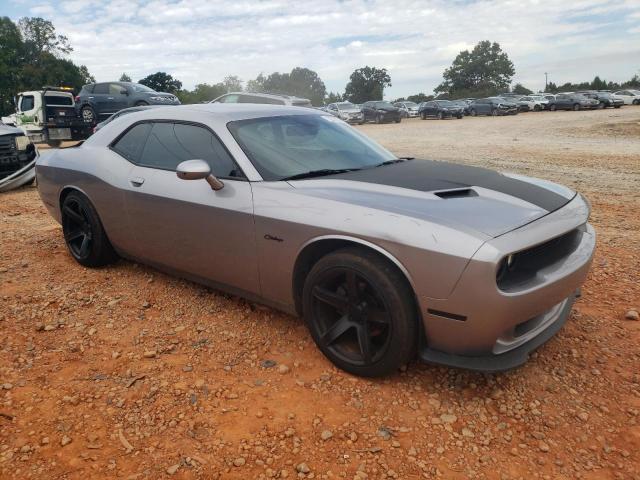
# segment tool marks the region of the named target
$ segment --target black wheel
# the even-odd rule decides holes
[[[458,119],[462,119],[463,117],[463,115],[461,114],[459,114],[455,117]]]
[[[371,377],[389,374],[412,359],[416,352],[418,329],[412,294],[402,275],[383,259],[371,253],[357,249],[344,249],[328,255],[319,260],[308,275],[303,290],[303,308],[305,320],[318,347],[336,366],[352,374]]]
[[[87,105],[86,105],[81,108],[81,116],[84,123],[92,125],[96,123],[96,114],[94,110],[91,106]]]
[[[135,103],[135,106],[146,106],[150,104],[144,101],[139,101]]]
[[[477,115],[477,113],[475,109],[471,109],[470,111],[470,115],[474,117],[478,116]]]
[[[549,107],[549,110],[552,111],[556,111],[556,107],[557,108],[555,104],[551,104]]]
[[[491,110],[491,115],[493,116],[497,116],[498,114],[498,110],[494,108],[494,109]]]
[[[602,102],[600,102],[597,107],[597,109],[604,109],[606,105]]]
[[[427,117],[425,112],[422,112],[420,115],[422,120],[426,120]]]
[[[395,123],[401,123],[401,120],[403,119],[399,118],[396,120],[395,119]]]
[[[614,105],[614,108],[617,109],[621,107],[621,105]]]
[[[375,119],[375,123],[379,124],[383,123],[383,116],[381,114],[377,114]]]
[[[444,119],[444,115],[443,112],[439,111],[437,115],[438,120],[442,120]]]
[[[540,105],[535,105],[534,107],[534,111],[538,112],[538,111],[542,110],[541,109]]]
[[[640,105],[640,100],[636,99],[634,100],[633,100],[632,104],[635,105]]]
[[[573,105],[573,109],[574,111],[578,111],[582,109],[581,108],[580,104],[577,104],[577,103]]]
[[[113,262],[117,259],[117,255],[108,239],[95,209],[88,199],[81,193],[75,191],[68,194],[65,198],[62,205],[62,222],[63,232],[66,244],[71,254],[78,263],[88,267],[99,267]]]

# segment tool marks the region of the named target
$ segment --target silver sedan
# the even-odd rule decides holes
[[[133,113],[110,122],[79,147],[58,150],[40,158],[36,166],[39,194],[53,217],[61,224],[69,252],[82,266],[99,267],[123,257],[302,316],[319,348],[335,365],[351,373],[368,376],[386,375],[417,356],[424,361],[486,371],[499,371],[523,364],[532,351],[562,328],[591,263],[596,236],[588,221],[590,206],[579,193],[547,181],[443,162],[399,158],[339,119],[323,112],[282,106],[207,104],[164,107]]]

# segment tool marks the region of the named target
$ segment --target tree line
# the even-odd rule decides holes
[[[13,97],[17,92],[41,88],[45,85],[65,85],[79,91],[82,85],[96,81],[84,65],[77,65],[63,57],[73,50],[66,36],[57,34],[53,23],[42,18],[22,18],[16,24],[7,17],[0,17],[0,113],[6,114],[14,110]],[[317,72],[304,67],[295,67],[289,72],[260,73],[256,78],[245,82],[235,75],[226,76],[222,82],[197,84],[192,90],[184,89],[181,81],[166,72],[157,72],[137,81],[157,91],[175,94],[182,103],[189,104],[207,102],[229,92],[246,92],[285,94],[308,98],[314,106],[341,101],[360,103],[371,100],[383,100],[385,88],[392,85],[389,73],[385,68],[366,66],[352,72],[343,92],[329,92]],[[443,73],[443,81],[434,90],[433,94],[418,93],[397,99],[413,101],[417,103],[435,98],[457,98],[493,96],[508,91],[521,94],[528,94],[533,92],[519,83],[511,86],[515,71],[514,64],[498,43],[486,40],[478,43],[473,49],[461,51]],[[640,88],[640,77],[636,75],[628,81],[621,83],[607,82],[596,76],[593,81],[580,83],[547,84],[547,92],[597,89]],[[119,81],[133,81],[128,74],[123,73]]]

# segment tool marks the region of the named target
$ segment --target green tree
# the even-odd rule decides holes
[[[453,97],[462,96],[482,96],[491,95],[507,89],[515,72],[513,64],[506,53],[504,53],[498,43],[485,40],[478,43],[471,52],[467,50],[461,52],[457,55],[452,64],[443,74],[443,81],[434,91],[438,93],[447,93]]]
[[[325,103],[328,104],[332,103],[341,102],[343,101],[343,96],[338,93],[331,92],[326,96],[325,101]]]
[[[59,56],[63,54],[67,54],[73,51],[66,36],[57,34],[54,26],[52,22],[39,17],[24,17],[19,20],[18,24],[24,43],[31,52],[33,56],[37,56],[41,53],[49,53],[55,56]]]
[[[514,93],[521,95],[528,95],[533,93],[531,90],[525,87],[521,84],[520,83],[516,83],[513,87],[511,91]]]
[[[371,100],[382,100],[385,86],[391,86],[391,79],[385,67],[380,69],[373,67],[365,66],[354,71],[351,75],[350,80],[345,89],[345,98],[354,103],[362,103]]]
[[[293,95],[309,99],[314,106],[322,105],[326,94],[326,88],[324,83],[316,72],[307,68],[301,67],[296,67],[288,73],[275,72],[267,76],[261,73],[253,80],[247,81],[247,91],[261,93],[269,93],[289,95]]]
[[[175,94],[182,88],[182,82],[172,77],[171,75],[164,72],[157,72],[139,80],[139,83],[148,87],[158,92],[165,92]]]
[[[131,77],[127,74],[123,72],[119,79],[120,82],[132,82],[132,81]]]
[[[0,113],[6,114],[14,110],[13,97],[18,92],[21,81],[21,68],[24,62],[23,56],[24,52],[24,46],[20,32],[17,26],[7,17],[0,17]]]
[[[432,95],[427,95],[423,93],[419,93],[417,94],[408,96],[406,101],[412,101],[416,103],[419,103],[428,101],[433,100],[434,96]]]
[[[247,92],[258,93],[264,93],[264,85],[266,78],[263,73],[260,73],[255,79],[247,81],[246,90]]]
[[[239,92],[243,90],[242,82],[243,82],[238,76],[232,75],[224,78],[222,83],[226,89],[225,93],[234,92]]]
[[[591,83],[591,89],[598,90],[604,90],[608,88],[608,85],[606,81],[602,80],[601,80],[599,76],[595,76],[592,82]]]
[[[228,92],[227,87],[224,83],[218,83],[213,85],[205,84],[197,84],[193,91],[182,90],[176,93],[182,104],[191,104],[208,102]]]

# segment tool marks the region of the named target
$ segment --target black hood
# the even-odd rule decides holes
[[[483,168],[430,160],[412,160],[384,166],[322,177],[317,179],[337,179],[370,183],[403,188],[425,192],[433,192],[469,188],[475,186],[493,190],[525,201],[549,212],[555,211],[569,202],[571,198],[543,186],[507,176],[495,171]]]

